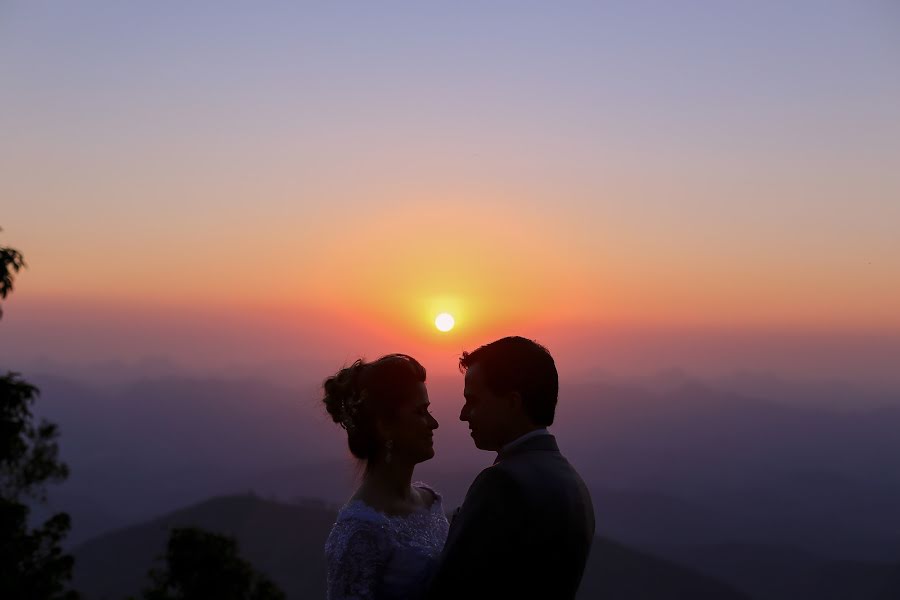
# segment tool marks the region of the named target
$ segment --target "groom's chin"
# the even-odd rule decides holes
[[[473,435],[472,437],[475,447],[480,450],[489,451],[495,451],[491,444],[479,439]]]

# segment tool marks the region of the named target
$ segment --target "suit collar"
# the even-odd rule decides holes
[[[529,438],[507,450],[499,452],[494,462],[496,464],[505,459],[522,453],[534,451],[547,451],[560,452],[555,438],[551,433],[546,433]]]

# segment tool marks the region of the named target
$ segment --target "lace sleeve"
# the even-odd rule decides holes
[[[364,521],[350,520],[337,523],[330,534],[326,548],[326,556],[328,564],[327,583],[327,600],[370,600],[377,596],[377,585],[381,581],[389,547],[385,532],[378,524]]]

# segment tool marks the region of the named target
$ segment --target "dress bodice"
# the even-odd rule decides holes
[[[359,500],[352,501],[342,508],[327,540],[325,549],[328,571],[328,600],[384,600],[404,598],[415,598],[421,595],[443,548],[449,527],[439,495],[427,485],[416,482],[414,486],[428,491],[435,496],[430,507],[417,510],[407,515],[385,515]]]

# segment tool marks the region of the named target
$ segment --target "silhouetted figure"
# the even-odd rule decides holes
[[[459,419],[468,423],[476,448],[499,452],[494,464],[479,473],[454,517],[439,568],[429,587],[428,599],[526,598],[557,599],[575,598],[594,535],[594,516],[590,495],[580,476],[559,451],[555,438],[545,429],[553,422],[558,393],[558,375],[552,357],[543,346],[522,337],[506,337],[461,355],[459,365],[465,376],[465,402]]]
[[[415,465],[433,457],[433,430],[439,426],[429,411],[425,369],[412,357],[393,353],[369,364],[360,360],[324,381],[325,405],[332,418],[346,430],[351,453],[366,464],[361,485],[339,514],[326,543],[325,549],[328,571],[327,591],[329,600],[403,599],[420,597],[435,566],[448,532],[448,524],[439,494],[425,484],[411,482]]]

